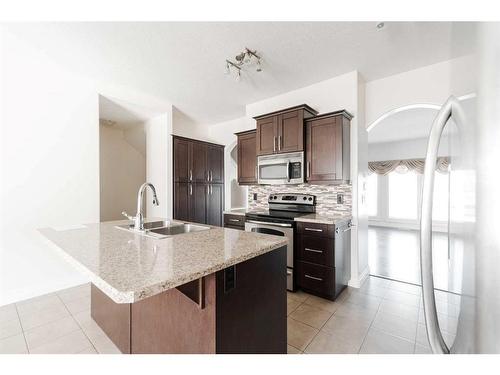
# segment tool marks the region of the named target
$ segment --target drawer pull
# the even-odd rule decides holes
[[[308,275],[308,274],[303,275],[307,278],[318,281],[323,281],[323,279],[321,278],[316,277]]]
[[[322,231],[324,230],[315,228],[311,228],[305,227],[307,228],[303,228],[307,231],[322,232],[324,232]]]
[[[319,250],[307,248],[304,248],[305,252],[306,251],[317,253],[323,253],[323,250]]]
[[[240,220],[238,219],[229,219],[229,221],[234,222],[240,222]]]

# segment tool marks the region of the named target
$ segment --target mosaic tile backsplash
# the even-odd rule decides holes
[[[251,185],[248,189],[248,209],[268,209],[268,198],[270,194],[277,193],[289,193],[312,194],[316,196],[317,203],[316,210],[318,214],[324,215],[333,214],[331,212],[352,214],[352,185],[345,184],[341,185],[319,185],[302,184],[298,185]],[[338,205],[337,201],[337,194],[343,194],[343,203]],[[253,193],[257,193],[257,200],[253,200]]]

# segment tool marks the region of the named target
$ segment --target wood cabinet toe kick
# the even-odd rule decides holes
[[[170,353],[174,354],[191,353],[222,353],[285,354],[287,347],[286,298],[286,245],[277,249],[183,285],[131,304],[117,304],[94,285],[91,288],[91,316],[107,335],[123,353]]]

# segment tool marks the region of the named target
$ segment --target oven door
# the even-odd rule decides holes
[[[258,156],[258,184],[268,184],[272,185],[279,184],[299,184],[304,182],[303,169],[303,152],[295,153],[277,155]]]
[[[294,288],[293,261],[294,255],[293,253],[294,245],[293,241],[294,237],[294,230],[292,224],[280,223],[270,223],[262,222],[251,220],[247,220],[245,224],[245,231],[266,234],[281,236],[287,237],[289,241],[287,247],[287,289],[293,292]]]

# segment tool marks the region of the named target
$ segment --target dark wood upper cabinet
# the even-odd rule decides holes
[[[278,152],[285,152],[304,151],[304,126],[303,111],[293,111],[282,114],[278,118],[278,128],[279,132],[278,139]]]
[[[237,133],[237,144],[238,184],[257,184],[257,179],[256,170],[257,166],[256,143],[256,130]]]
[[[207,172],[208,182],[213,183],[224,183],[224,148],[218,145],[207,144]]]
[[[272,116],[257,121],[256,140],[256,149],[257,155],[261,155],[272,154],[276,152],[277,148],[278,124],[278,116]]]
[[[256,155],[262,155],[300,151],[304,151],[304,120],[316,115],[317,112],[306,104],[282,110],[255,117],[257,122],[256,127]]]
[[[192,176],[190,181],[195,182],[204,182],[208,181],[207,168],[207,144],[200,142],[191,142],[191,171]]]
[[[173,142],[174,156],[174,169],[173,167],[174,181],[177,182],[188,182],[190,175],[190,154],[191,150],[190,141],[180,138],[174,138]]]
[[[352,115],[345,111],[337,111],[319,116],[306,120],[306,178],[308,183],[338,183],[350,181],[350,122]]]

